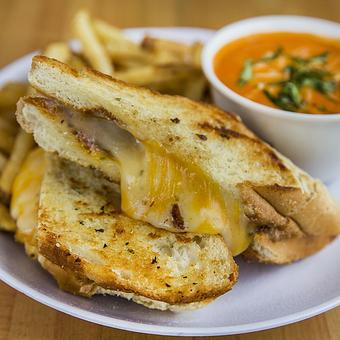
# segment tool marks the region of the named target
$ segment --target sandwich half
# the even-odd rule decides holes
[[[46,161],[42,150],[34,150],[28,157],[25,166],[19,175],[15,189],[16,198],[13,202],[13,208],[19,221],[17,239],[25,244],[26,250],[30,256],[37,258],[43,268],[52,274],[62,289],[75,294],[88,297],[98,294],[116,295],[154,309],[177,311],[202,307],[230,289],[237,280],[237,266],[221,236],[189,233],[181,234],[155,228],[146,223],[134,220],[124,215],[120,209],[120,200],[119,187],[107,179],[99,172],[62,159],[52,154],[46,154]],[[28,170],[38,163],[44,172],[43,178]],[[31,196],[32,204],[23,206],[25,198]],[[40,193],[40,198],[31,195],[32,191]],[[25,181],[31,186],[19,185]],[[34,218],[36,222],[35,228],[32,227]]]
[[[34,58],[29,76],[30,84],[43,96],[23,98],[18,104],[17,119],[26,131],[33,132],[36,141],[44,150],[56,152],[62,157],[99,170],[112,182],[120,184],[122,211],[131,218],[149,223],[157,228],[179,233],[190,232],[209,234],[220,234],[233,255],[242,253],[250,260],[272,263],[285,263],[300,259],[317,251],[330,242],[340,232],[340,221],[339,206],[333,201],[324,185],[301,170],[247,129],[238,117],[224,112],[212,106],[197,103],[181,97],[161,95],[146,89],[134,87],[92,70],[76,71],[64,64],[49,58],[39,56]]]

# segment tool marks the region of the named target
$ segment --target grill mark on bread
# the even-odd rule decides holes
[[[57,116],[61,116],[60,112],[61,113],[67,110],[71,112],[74,111],[81,113],[85,115],[92,116],[99,118],[102,118],[115,123],[120,126],[123,125],[121,121],[111,113],[104,108],[100,106],[89,108],[90,107],[84,108],[80,108],[66,104],[56,99],[43,93],[44,97],[25,97],[25,102],[38,106],[45,110],[49,113]]]
[[[160,235],[156,232],[152,232],[148,234],[148,238],[149,237],[152,239],[158,239],[162,236]]]
[[[229,112],[224,111],[211,104],[204,102],[202,102],[198,103],[202,106],[204,106],[211,111],[217,123],[225,120],[227,117],[228,119],[230,118],[237,123],[239,123],[241,122],[241,118],[237,115],[235,113]]]
[[[60,111],[62,111],[62,108],[60,104],[52,97],[45,96],[47,97],[26,97],[24,98],[25,102],[34,105],[38,106],[46,111],[50,114],[59,116]]]
[[[81,109],[73,107],[72,106],[72,110],[74,110],[80,112],[85,115],[106,119],[108,121],[115,123],[120,126],[123,125],[121,121],[115,116],[104,108],[100,106],[96,106],[98,107],[87,108]]]
[[[251,137],[231,129],[229,129],[223,126],[214,126],[208,122],[204,122],[199,124],[199,127],[205,130],[212,131],[216,132],[219,136],[228,140],[232,138],[239,138],[246,139],[254,143],[258,144],[262,144],[260,140],[255,137]],[[271,148],[264,144],[263,147],[263,152],[268,155],[269,159],[270,159],[271,163],[275,164],[281,171],[288,171],[287,167],[284,165],[282,161],[275,152],[275,151],[271,149]]]
[[[271,185],[266,186],[272,190],[283,191],[287,192],[291,192],[298,191],[298,188],[295,187],[283,186],[276,183],[275,183]]]
[[[170,121],[176,124],[180,123],[180,118],[179,120],[176,116],[176,118],[171,118]]]
[[[25,102],[38,106],[43,109],[46,114],[55,118],[58,117],[62,117],[65,110],[76,111],[81,113],[85,115],[94,116],[98,118],[106,119],[109,122],[115,123],[119,126],[123,124],[117,119],[111,115],[108,111],[101,107],[98,107],[82,109],[76,108],[65,104],[59,101],[52,97],[25,97]],[[102,157],[111,157],[110,152],[102,148],[96,143],[94,138],[82,131],[73,126],[69,126],[71,132],[80,142],[84,149],[88,151],[102,154]],[[62,119],[59,124],[64,124],[66,119]]]
[[[286,166],[285,166],[277,155],[273,150],[269,149],[268,149],[267,153],[272,161],[283,171],[287,171],[288,170]]]
[[[176,233],[175,236],[178,241],[185,243],[190,243],[194,240],[193,239],[186,236],[186,233]]]
[[[85,184],[74,178],[70,178],[71,188],[77,191],[81,190],[81,191],[89,189],[89,187],[85,185]]]
[[[253,139],[249,137],[234,130],[229,129],[223,126],[214,126],[211,124],[207,122],[202,122],[204,123],[199,123],[199,127],[205,130],[215,131],[217,134],[224,138],[225,138],[229,139],[233,137],[236,138],[242,138]]]

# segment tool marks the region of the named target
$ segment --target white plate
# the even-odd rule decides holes
[[[223,335],[249,332],[276,327],[308,318],[340,305],[340,273],[339,269],[340,247],[340,239],[334,242],[316,255],[294,264],[285,266],[273,266],[257,264],[248,264],[239,259],[240,271],[239,281],[232,291],[201,310],[176,314],[151,310],[119,298],[98,296],[90,299],[75,296],[63,292],[58,289],[54,280],[35,263],[26,256],[22,246],[14,242],[12,235],[0,233],[0,279],[19,291],[40,302],[58,310],[82,319],[103,325],[127,330],[154,334],[195,336],[204,335]],[[147,32],[155,36],[189,42],[197,40],[206,41],[213,31],[199,29],[177,28],[130,29],[126,31],[130,37],[138,40]],[[5,67],[0,73],[0,85],[9,80],[25,80],[32,53]],[[340,181],[332,184],[330,188],[336,198],[340,201]]]

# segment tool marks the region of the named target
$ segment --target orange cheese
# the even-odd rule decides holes
[[[196,166],[182,162],[173,155],[168,153],[165,148],[155,142],[147,141],[139,142],[128,132],[118,127],[115,123],[99,117],[89,116],[84,117],[81,113],[69,112],[68,119],[69,123],[78,130],[97,147],[107,152],[117,163],[120,169],[121,177],[121,187],[122,209],[129,217],[147,222],[156,227],[176,232],[189,232],[215,234],[222,234],[229,248],[234,255],[239,254],[247,248],[250,242],[247,225],[237,193],[225,192]]]

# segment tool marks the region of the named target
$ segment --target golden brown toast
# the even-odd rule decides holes
[[[39,262],[58,280],[60,287],[79,295],[90,296],[97,294],[111,294],[124,297],[152,308],[176,310],[198,308],[231,289],[237,278],[237,267],[221,236],[217,235],[193,234],[188,233],[178,234],[155,228],[145,223],[130,219],[120,212],[120,198],[117,185],[104,178],[101,173],[92,169],[82,167],[69,161],[64,161],[53,155],[48,155],[47,167],[41,190],[37,237]]]

